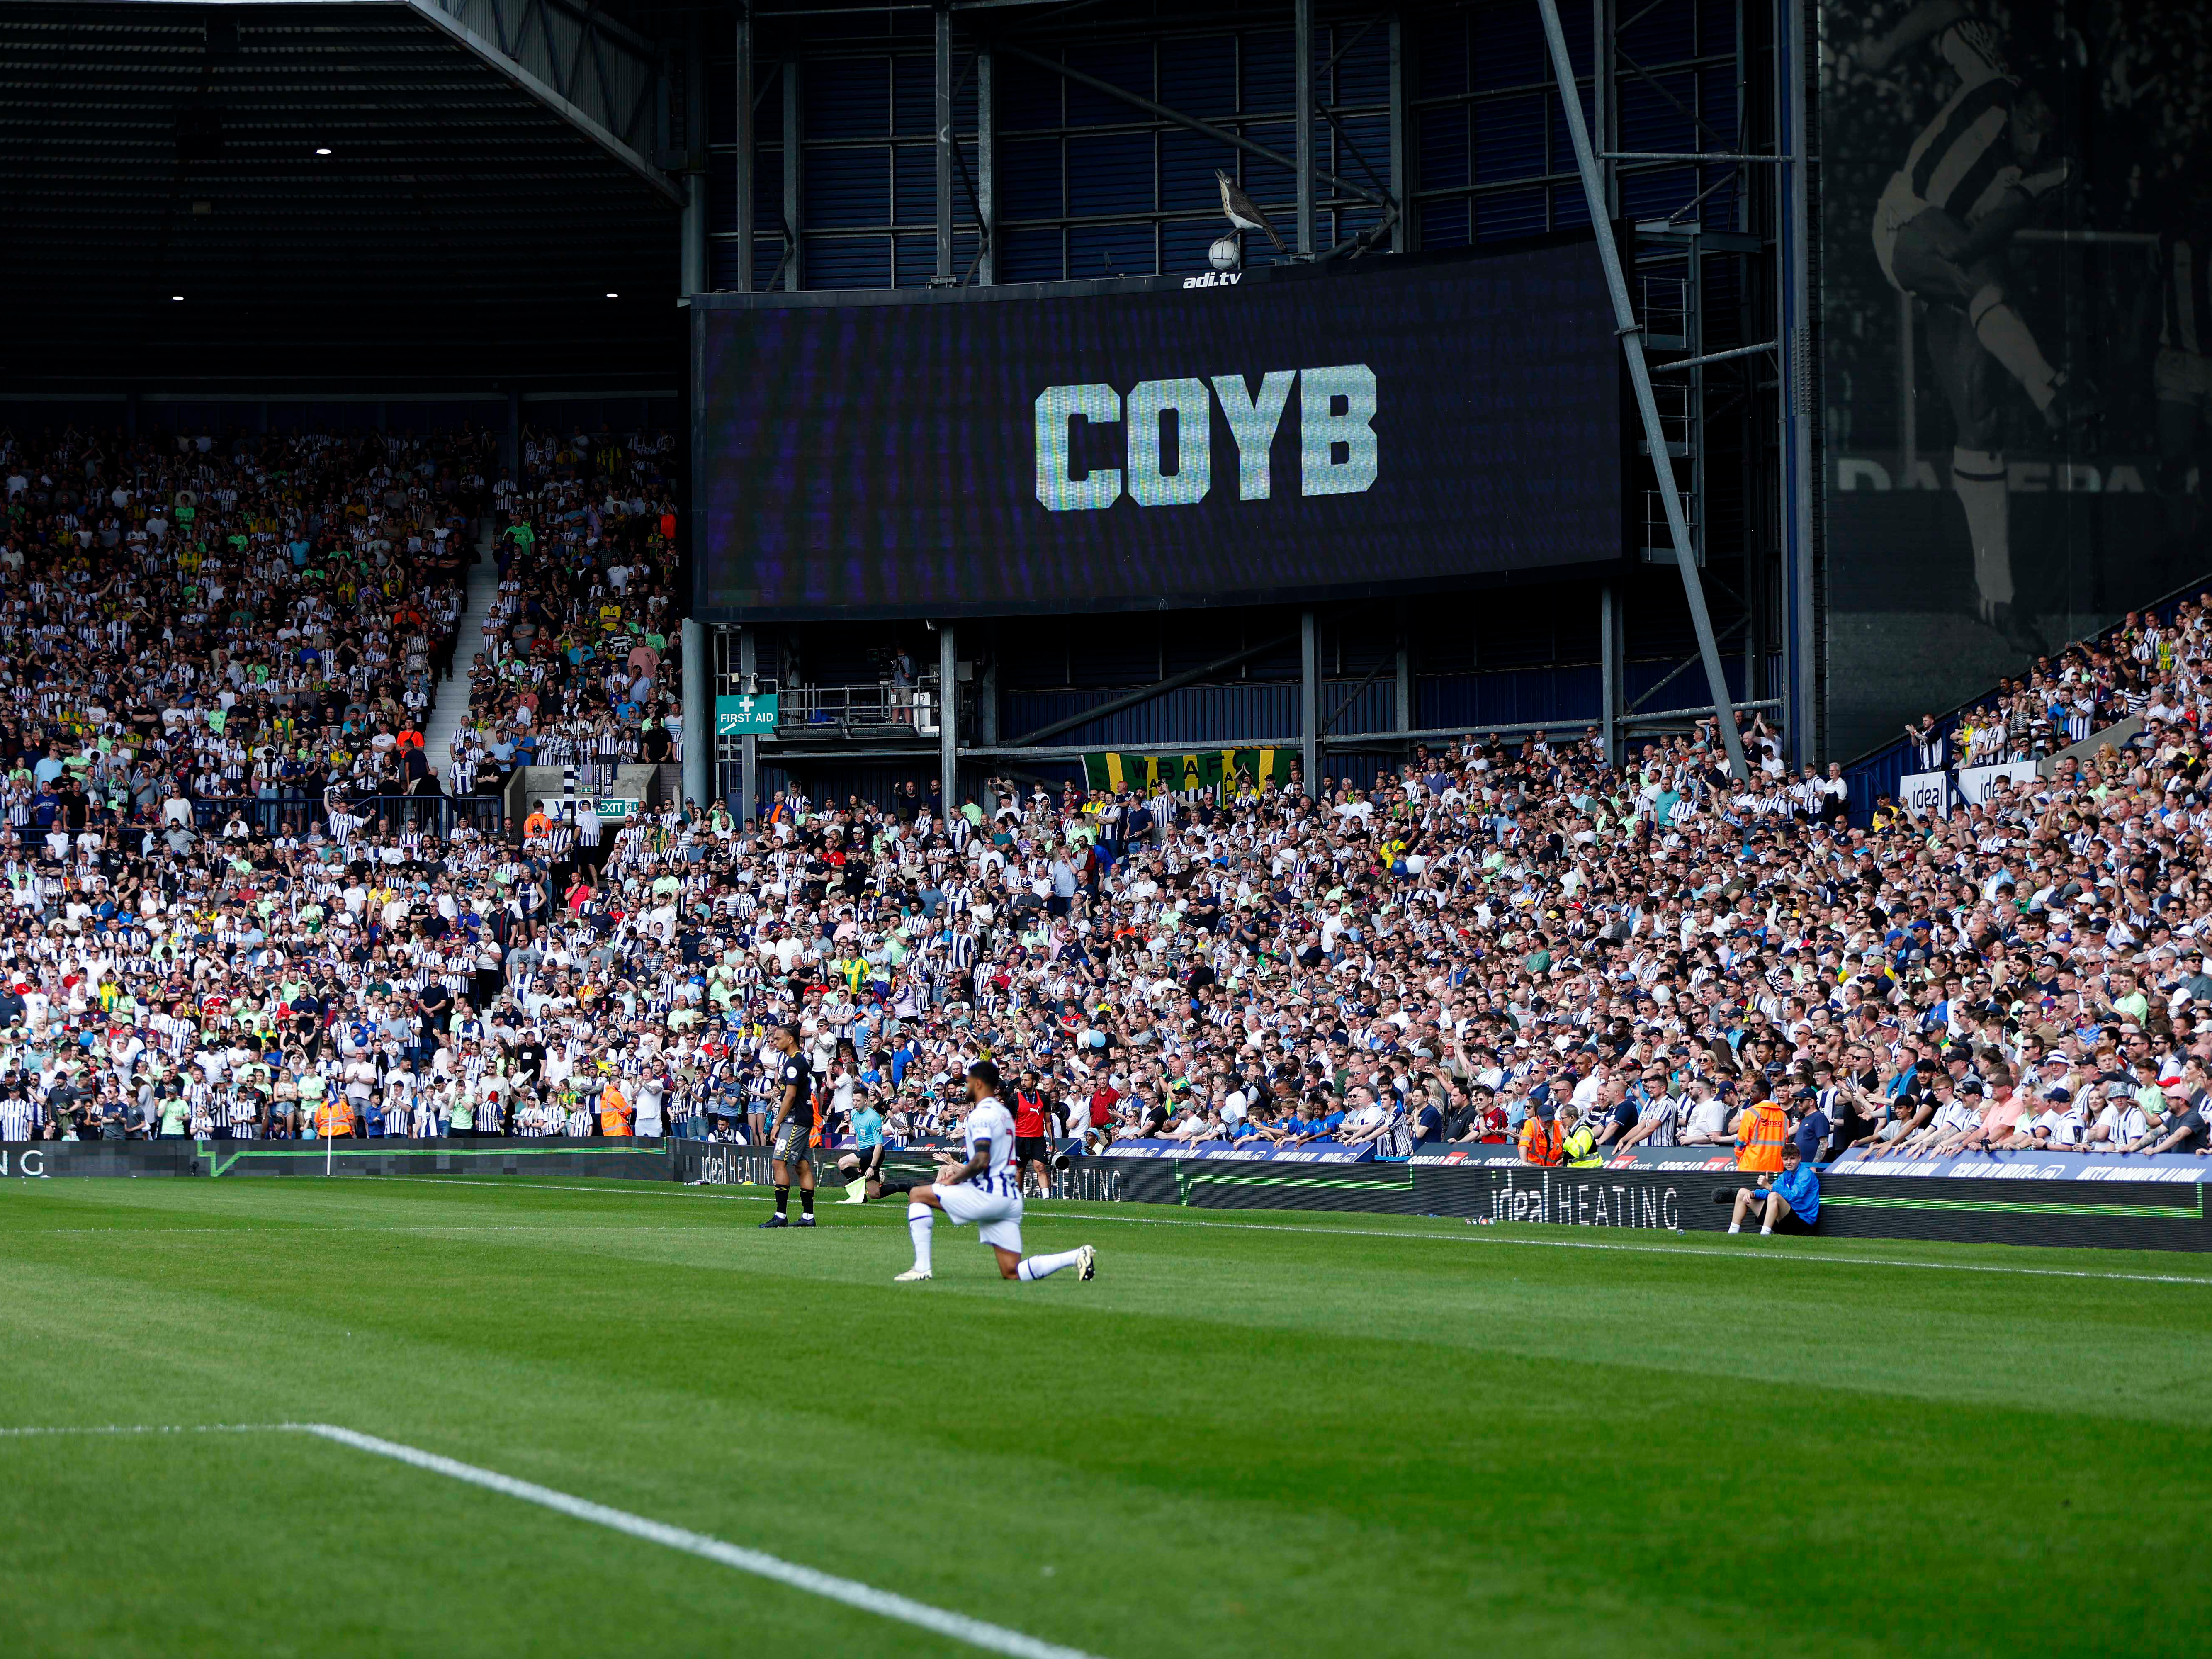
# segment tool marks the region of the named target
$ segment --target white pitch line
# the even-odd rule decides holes
[[[164,1434],[211,1432],[297,1432],[313,1436],[506,1496],[711,1561],[876,1615],[910,1625],[1012,1659],[1095,1659],[1095,1656],[837,1576],[399,1443],[328,1424],[289,1423],[260,1425],[121,1425],[0,1428],[0,1437]]]
[[[769,1200],[769,1194],[710,1193],[690,1185],[641,1184],[636,1188],[595,1188],[542,1183],[526,1183],[502,1178],[481,1180],[449,1176],[383,1176],[374,1178],[380,1182],[434,1184],[456,1189],[495,1191],[513,1188],[611,1195],[644,1195],[708,1198],[726,1201],[757,1202]]]
[[[11,1437],[65,1436],[106,1436],[210,1433],[286,1432],[295,1425],[283,1424],[210,1425],[120,1425],[0,1427],[0,1437]]]
[[[1469,1233],[1306,1226],[1286,1224],[1253,1224],[1198,1220],[1190,1218],[1135,1216],[1097,1210],[1077,1214],[1045,1211],[1025,1215],[1025,1221],[1049,1219],[1073,1222],[1111,1221],[1145,1224],[1542,1248],[1551,1248],[1679,1256],[1688,1255],[1808,1265],[1887,1267],[1920,1270],[2212,1286],[2212,1275],[2164,1275],[2004,1265],[1934,1261],[1772,1251],[1752,1244],[1741,1250],[1686,1246],[1639,1245],[1565,1239],[1520,1237],[1479,1230]]]

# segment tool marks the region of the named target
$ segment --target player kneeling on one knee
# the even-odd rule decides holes
[[[916,1259],[912,1268],[896,1278],[905,1283],[933,1278],[932,1237],[935,1215],[941,1212],[954,1224],[975,1224],[983,1243],[993,1249],[1002,1279],[1028,1280],[1044,1278],[1073,1266],[1085,1281],[1095,1276],[1095,1249],[1087,1244],[1061,1254],[1024,1258],[1020,1232],[1023,1201],[1013,1119],[999,1098],[1000,1075],[994,1063],[981,1060],[968,1069],[967,1081],[971,1107],[963,1127],[963,1162],[946,1164],[935,1182],[909,1189],[908,1218]]]
[[[1778,1223],[1791,1222],[1802,1231],[1811,1231],[1816,1223],[1820,1206],[1820,1187],[1817,1174],[1803,1163],[1798,1146],[1790,1142],[1782,1148],[1783,1168],[1765,1186],[1749,1188],[1715,1188],[1714,1201],[1734,1204],[1729,1233],[1739,1233],[1748,1215],[1760,1214],[1762,1234],[1773,1234]]]

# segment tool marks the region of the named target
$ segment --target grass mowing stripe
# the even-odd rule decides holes
[[[1154,1225],[1505,1245],[1771,1261],[1813,1265],[1887,1267],[1939,1271],[2212,1286],[2212,1275],[2166,1275],[1987,1264],[1930,1261],[1807,1253],[1764,1251],[1754,1246],[1740,1250],[1680,1246],[1617,1244],[1595,1241],[1525,1238],[1491,1232],[1461,1233],[1206,1221],[1187,1218],[1125,1215],[1101,1210],[1073,1214],[1042,1212],[1024,1215],[1024,1221],[1112,1221]]]
[[[646,1540],[872,1613],[926,1629],[975,1647],[1020,1659],[1092,1659],[1083,1652],[817,1570],[411,1447],[331,1425],[307,1424],[294,1425],[302,1431]]]
[[[463,1189],[501,1190],[513,1188],[612,1195],[686,1196],[743,1202],[769,1201],[772,1194],[714,1193],[688,1183],[680,1186],[641,1184],[634,1188],[611,1188],[522,1182],[503,1177],[463,1175],[446,1176],[384,1176],[367,1177],[380,1182],[434,1184]]]
[[[0,1436],[121,1435],[211,1432],[296,1432],[308,1434],[690,1554],[871,1613],[916,1626],[980,1649],[1022,1659],[1095,1659],[1085,1652],[767,1554],[407,1445],[326,1423],[251,1425],[33,1426],[0,1429]]]

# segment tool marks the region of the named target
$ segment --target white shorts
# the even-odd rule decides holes
[[[983,1191],[968,1182],[935,1188],[938,1200],[945,1217],[955,1224],[975,1224],[982,1243],[1018,1254],[1022,1249],[1020,1225],[1024,1205],[1019,1196],[1006,1197]]]

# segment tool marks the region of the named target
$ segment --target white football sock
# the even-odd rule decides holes
[[[1951,485],[1964,510],[1973,554],[1975,580],[1979,597],[1989,605],[2012,603],[2015,596],[2008,538],[2008,499],[2006,464],[2001,453],[1971,450],[1954,447]]]
[[[1761,1231],[1762,1235],[1771,1235],[1773,1231],[1771,1224],[1762,1226]]]
[[[1730,1234],[1736,1234],[1741,1232],[1741,1223],[1731,1223],[1726,1231]]]
[[[933,1272],[932,1255],[932,1232],[934,1212],[929,1206],[910,1202],[908,1220],[915,1255],[915,1269],[926,1273]]]
[[[1052,1255],[1025,1258],[1018,1264],[1018,1277],[1025,1281],[1042,1279],[1078,1264],[1081,1253],[1078,1250]]]

